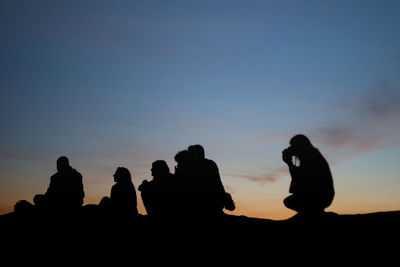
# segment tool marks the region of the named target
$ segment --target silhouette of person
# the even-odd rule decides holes
[[[188,146],[188,150],[193,158],[192,161],[192,167],[193,169],[191,174],[190,181],[192,184],[190,188],[192,196],[191,196],[195,210],[204,215],[219,215],[224,214],[223,211],[224,207],[232,211],[235,207],[230,194],[226,193],[220,177],[219,170],[217,164],[212,160],[205,158],[205,154],[204,149],[200,144]]]
[[[332,175],[328,163],[317,148],[315,148],[306,136],[300,134],[294,136],[290,141],[290,147],[286,149],[282,152],[282,160],[289,166],[289,170],[292,178],[289,191],[292,195],[284,199],[284,205],[288,208],[296,211],[300,214],[313,215],[321,214],[332,202],[335,195]]]
[[[26,200],[19,200],[14,206],[14,211],[16,214],[29,215],[33,213],[35,209],[35,206],[31,203]]]
[[[153,215],[157,216],[162,215],[166,215],[170,212],[174,205],[171,198],[173,191],[173,177],[167,164],[164,160],[158,160],[152,163],[151,173],[154,178],[150,181],[144,180],[138,188],[141,193],[142,200],[148,215]]]
[[[103,197],[99,204],[100,207],[106,209],[107,211],[119,213],[119,214],[129,216],[138,214],[137,206],[137,202],[136,191],[134,186],[132,182],[131,175],[128,169],[123,167],[118,167],[114,175],[113,176],[116,183],[112,186],[111,190],[110,197]]]
[[[85,195],[84,192],[81,174],[70,166],[68,158],[64,156],[62,156],[57,159],[57,173],[51,176],[49,187],[44,195],[39,194],[34,197],[34,202],[37,207],[58,211],[75,210],[81,208],[83,204],[83,200]]]
[[[172,203],[172,212],[178,216],[187,215],[191,214],[193,209],[192,192],[191,184],[190,182],[193,175],[194,168],[193,167],[194,159],[193,152],[189,152],[188,150],[182,150],[177,153],[174,158],[177,164],[175,168],[173,183],[173,187],[174,189],[171,201]]]

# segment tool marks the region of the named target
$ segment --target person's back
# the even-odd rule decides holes
[[[196,182],[198,188],[196,192],[198,194],[197,199],[197,204],[199,209],[203,212],[207,214],[218,214],[222,212],[224,206],[223,203],[223,197],[225,192],[219,175],[219,171],[217,166],[214,161],[207,159],[198,160],[197,172],[195,176],[197,177]]]
[[[177,153],[174,158],[178,165],[175,168],[175,172],[173,175],[173,188],[171,198],[172,206],[172,212],[177,216],[191,216],[197,212],[194,210],[193,197],[193,176],[194,172],[193,163],[193,153],[186,150],[184,150]]]
[[[231,210],[234,210],[234,205],[230,195],[226,193],[222,183],[217,164],[212,160],[205,158],[204,149],[201,145],[189,146],[188,150],[193,152],[195,156],[195,162],[193,180],[195,189],[194,190],[194,204],[199,211],[205,215],[216,215],[223,214],[223,210],[227,199],[231,202],[226,206]]]
[[[61,209],[61,210],[68,209],[75,209],[79,208],[83,205],[84,193],[82,179],[82,175],[70,166],[67,157],[60,157],[57,161],[57,172],[50,179],[50,183],[46,193],[45,194],[42,201],[43,206],[54,210]]]
[[[114,175],[114,179],[116,184],[112,186],[110,195],[109,208],[114,211],[121,213],[126,213],[126,215],[133,215],[138,213],[137,208],[137,200],[136,191],[133,184],[131,180],[131,176],[129,170],[123,167],[118,167]]]
[[[331,173],[329,166],[327,162],[320,152],[316,149],[314,149],[313,154],[309,156],[310,162],[304,162],[304,167],[306,170],[305,176],[306,174],[309,178],[309,183],[310,191],[314,192],[315,194],[319,194],[324,196],[327,198],[333,198],[334,192],[333,185],[333,181]]]
[[[110,196],[110,198],[113,208],[120,210],[128,211],[132,211],[137,214],[137,205],[136,192],[135,190],[132,182],[117,182],[116,184],[112,186]]]
[[[148,215],[161,216],[166,216],[173,212],[174,206],[173,200],[174,186],[174,177],[170,172],[168,166],[164,160],[158,160],[154,162],[153,161],[151,170],[153,178],[151,181],[144,180],[139,187],[139,191],[141,191],[141,195],[144,206]]]
[[[307,156],[303,157],[301,164],[297,171],[297,175],[293,177],[289,193],[303,194],[310,193],[327,195],[331,196],[334,192],[333,187],[332,177],[328,163],[322,155],[317,149],[312,149],[315,151],[310,151]]]
[[[50,185],[46,193],[48,200],[49,201],[57,206],[59,205],[63,207],[78,207],[82,206],[83,202],[84,192],[83,193],[82,175],[74,169],[70,168],[70,169],[62,172],[58,172],[51,177]]]

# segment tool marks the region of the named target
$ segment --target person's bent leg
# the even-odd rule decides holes
[[[300,212],[302,208],[301,207],[301,203],[298,198],[294,195],[291,195],[286,198],[285,198],[283,202],[286,207],[297,212]]]

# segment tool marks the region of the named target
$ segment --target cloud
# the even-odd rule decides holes
[[[382,82],[372,87],[363,94],[357,97],[355,95],[352,100],[347,102],[346,106],[340,106],[346,108],[348,117],[353,119],[349,122],[344,120],[340,122],[333,123],[328,127],[321,127],[309,133],[311,140],[319,145],[327,147],[335,153],[335,161],[339,161],[359,156],[374,151],[396,146],[400,144],[400,120],[398,119],[400,114],[400,92],[398,87],[391,85],[387,82]]]
[[[318,143],[328,147],[333,150],[350,151],[356,152],[360,153],[375,149],[376,149],[380,140],[373,134],[364,135],[360,128],[349,126],[334,126],[328,127],[320,128],[310,134],[311,138],[314,143]]]
[[[359,110],[361,115],[369,115],[374,117],[381,118],[391,117],[394,115],[400,115],[400,86],[396,86],[385,80],[374,86],[370,90],[364,97],[361,103]]]
[[[44,162],[52,160],[50,156],[57,153],[57,151],[65,151],[65,148],[57,147],[44,146],[26,145],[8,145],[0,144],[0,158],[7,160],[25,161],[36,162]],[[62,156],[59,153],[58,156]]]
[[[264,175],[258,175],[260,176],[245,174],[225,173],[220,174],[224,176],[236,177],[245,179],[251,182],[255,182],[258,183],[263,186],[266,183],[271,183],[277,181],[284,173],[288,173],[288,172],[287,168],[277,168],[269,172]]]

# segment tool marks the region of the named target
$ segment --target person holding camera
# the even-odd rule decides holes
[[[327,207],[332,203],[335,194],[332,175],[328,163],[317,148],[314,147],[310,141],[305,135],[300,134],[293,137],[290,141],[290,147],[286,149],[282,152],[282,159],[289,167],[290,174],[292,178],[289,190],[290,196],[284,199],[284,205],[288,208],[298,212],[298,214],[311,215],[315,215],[322,214]]]

